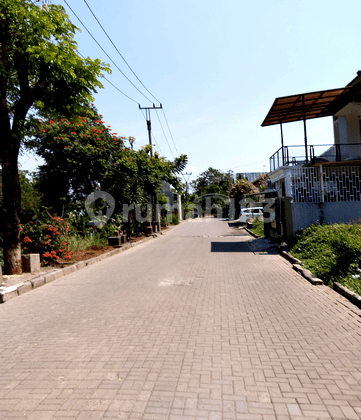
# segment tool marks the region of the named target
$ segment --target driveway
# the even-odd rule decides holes
[[[228,221],[207,218],[186,221],[162,236],[11,300],[0,306],[1,326],[0,370],[1,386],[0,418],[5,419],[57,420],[62,419],[144,419],[199,420],[244,419],[250,420],[323,419],[361,419],[360,352],[360,312],[343,298],[325,286],[313,286],[293,270],[290,264],[278,255],[250,247],[251,237],[229,226]]]

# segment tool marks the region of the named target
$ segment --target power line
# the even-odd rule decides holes
[[[158,147],[162,155],[162,156],[166,157],[165,156],[160,147],[158,142],[155,137],[153,133],[152,132],[152,137],[156,143],[153,144]]]
[[[142,82],[130,66],[118,49],[98,19],[87,2],[88,1],[84,0],[85,3],[89,9],[95,19],[114,47],[115,49],[128,67],[136,78],[151,96],[158,102],[160,102],[147,88]]]
[[[108,83],[109,83],[117,90],[126,97],[132,101],[138,104],[138,102],[133,99],[120,90],[120,89],[111,82],[104,76],[103,77],[104,79],[108,81]],[[84,59],[86,58],[77,50],[77,53]]]
[[[160,119],[158,113],[156,109],[156,112],[158,119],[159,122],[165,138],[169,148],[174,159],[174,155],[170,147],[167,137],[165,133]]]
[[[166,117],[164,109],[162,108],[165,120],[170,134],[174,145],[176,151],[178,156],[180,156],[180,155],[175,144],[170,128]]]
[[[76,17],[89,34],[101,49],[120,72],[137,91],[144,97],[149,101],[152,102],[149,98],[140,91],[134,84],[124,73],[117,65],[114,61],[95,38],[85,25],[70,6],[66,0],[64,0],[65,3]],[[118,53],[137,79],[150,95],[154,98],[159,102],[157,98],[153,95],[141,81],[124,58],[115,45],[107,33],[86,1],[87,0],[83,0],[96,20]],[[175,149],[177,154],[180,155],[177,148],[171,131],[166,117],[164,109],[162,107],[164,117]],[[124,93],[105,77],[103,76],[110,84],[122,94],[129,99],[134,102],[139,104],[139,103]],[[174,158],[174,156],[172,151],[157,112],[158,119],[167,142],[170,150]]]
[[[66,0],[64,0],[65,3],[73,13],[82,25],[93,39],[101,49],[116,67],[120,72],[136,90],[144,97],[150,102],[152,102],[149,98],[140,91],[134,84],[124,73],[117,65],[112,59],[109,55],[99,43],[91,33],[81,20],[73,10],[70,6]]]

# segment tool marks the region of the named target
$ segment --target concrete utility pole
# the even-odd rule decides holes
[[[188,175],[188,179],[184,182],[186,182],[186,196],[188,199],[189,194],[188,193],[188,187],[189,181],[188,183],[190,176],[193,174],[191,173],[187,173],[183,174],[183,176],[186,175]],[[185,177],[184,178],[185,180]]]
[[[153,157],[152,138],[151,137],[151,125],[150,110],[157,109],[162,109],[162,105],[161,103],[159,107],[154,106],[156,105],[154,104],[153,103],[153,107],[141,107],[139,103],[139,109],[142,110],[144,109],[146,112],[146,119],[148,132],[149,140],[149,144],[151,147],[150,154],[151,152],[151,157]]]
[[[149,145],[151,146],[150,151],[150,156],[153,157],[152,137],[151,136],[151,125],[150,110],[162,109],[162,105],[161,103],[159,107],[156,107],[154,103],[152,107],[141,107],[139,103],[139,109],[142,110],[144,109],[146,112],[146,119],[148,132],[149,140]],[[154,224],[154,206],[156,203],[156,197],[152,196],[150,196],[151,212],[150,219],[148,222],[151,226],[153,222]],[[160,231],[160,221],[158,227]],[[146,227],[150,230],[150,226]]]

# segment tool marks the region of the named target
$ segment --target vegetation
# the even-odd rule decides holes
[[[0,145],[0,157],[3,170],[2,175],[3,213],[1,217],[5,256],[5,272],[11,274],[21,274],[20,237],[20,221],[21,193],[18,169],[18,156],[25,137],[38,127],[37,119],[33,116],[39,114],[51,116],[78,115],[81,110],[89,105],[94,91],[102,86],[98,79],[104,71],[109,71],[108,66],[98,60],[82,59],[77,52],[77,46],[73,38],[77,28],[71,23],[61,5],[44,5],[40,7],[27,0],[2,0],[0,8],[0,42],[2,49],[0,64],[1,79],[0,86],[0,131],[3,139]]]
[[[313,275],[320,278],[327,284],[332,286],[333,282],[338,282],[361,296],[361,224],[334,224],[332,225],[312,225],[306,229],[298,236],[296,244],[290,249],[290,254],[301,260],[303,265],[312,272]]]
[[[241,204],[242,200],[245,200],[245,195],[249,194],[260,193],[257,187],[247,180],[241,178],[236,181],[230,188],[230,198],[234,199],[235,205],[235,210],[237,216],[240,212]],[[257,195],[248,197],[255,201],[259,200]]]
[[[89,229],[96,230],[94,226],[87,226],[89,219],[84,213],[84,200],[91,193],[101,189],[111,194],[117,204],[140,204],[144,213],[150,197],[160,192],[162,180],[170,183],[176,190],[182,187],[179,174],[187,165],[187,158],[184,154],[170,162],[156,154],[153,158],[148,144],[136,152],[124,146],[126,138],[112,132],[91,102],[93,93],[102,86],[98,79],[104,71],[109,71],[108,66],[98,60],[83,59],[78,55],[74,35],[77,28],[71,23],[62,6],[52,5],[39,7],[29,0],[3,0],[0,7],[0,42],[2,46],[0,94],[0,131],[2,135],[0,146],[0,162],[2,166],[0,203],[1,219],[0,240],[5,274],[21,274],[21,251],[40,253],[43,260],[48,261],[71,257],[71,235],[79,241],[89,237]],[[45,161],[32,181],[18,170],[18,156],[22,149],[30,149]],[[120,226],[119,222],[107,223],[97,235],[91,234],[95,241],[114,235],[115,228],[126,230],[129,235],[139,235],[143,225],[136,221],[133,211],[125,226]],[[122,217],[122,207],[117,207],[113,215],[114,221]],[[93,205],[100,211],[105,208],[103,203],[98,202]],[[132,145],[135,139],[128,136],[128,140]]]
[[[255,234],[260,236],[263,237],[264,235],[264,224],[262,220],[256,218],[254,221],[253,226],[253,227],[248,230],[250,230]]]
[[[192,181],[191,185],[194,191],[194,200],[198,197],[200,198],[197,202],[202,208],[204,212],[211,212],[206,210],[206,200],[201,198],[203,196],[209,194],[213,194],[211,201],[214,211],[218,208],[223,209],[223,213],[227,214],[225,199],[221,197],[224,196],[229,197],[229,190],[234,177],[233,171],[223,172],[211,167],[199,175],[196,180]]]

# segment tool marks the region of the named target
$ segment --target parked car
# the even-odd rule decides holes
[[[239,222],[242,223],[246,223],[250,221],[250,219],[259,218],[263,217],[263,207],[250,207],[252,208],[247,208],[241,209],[241,212],[239,218]]]

